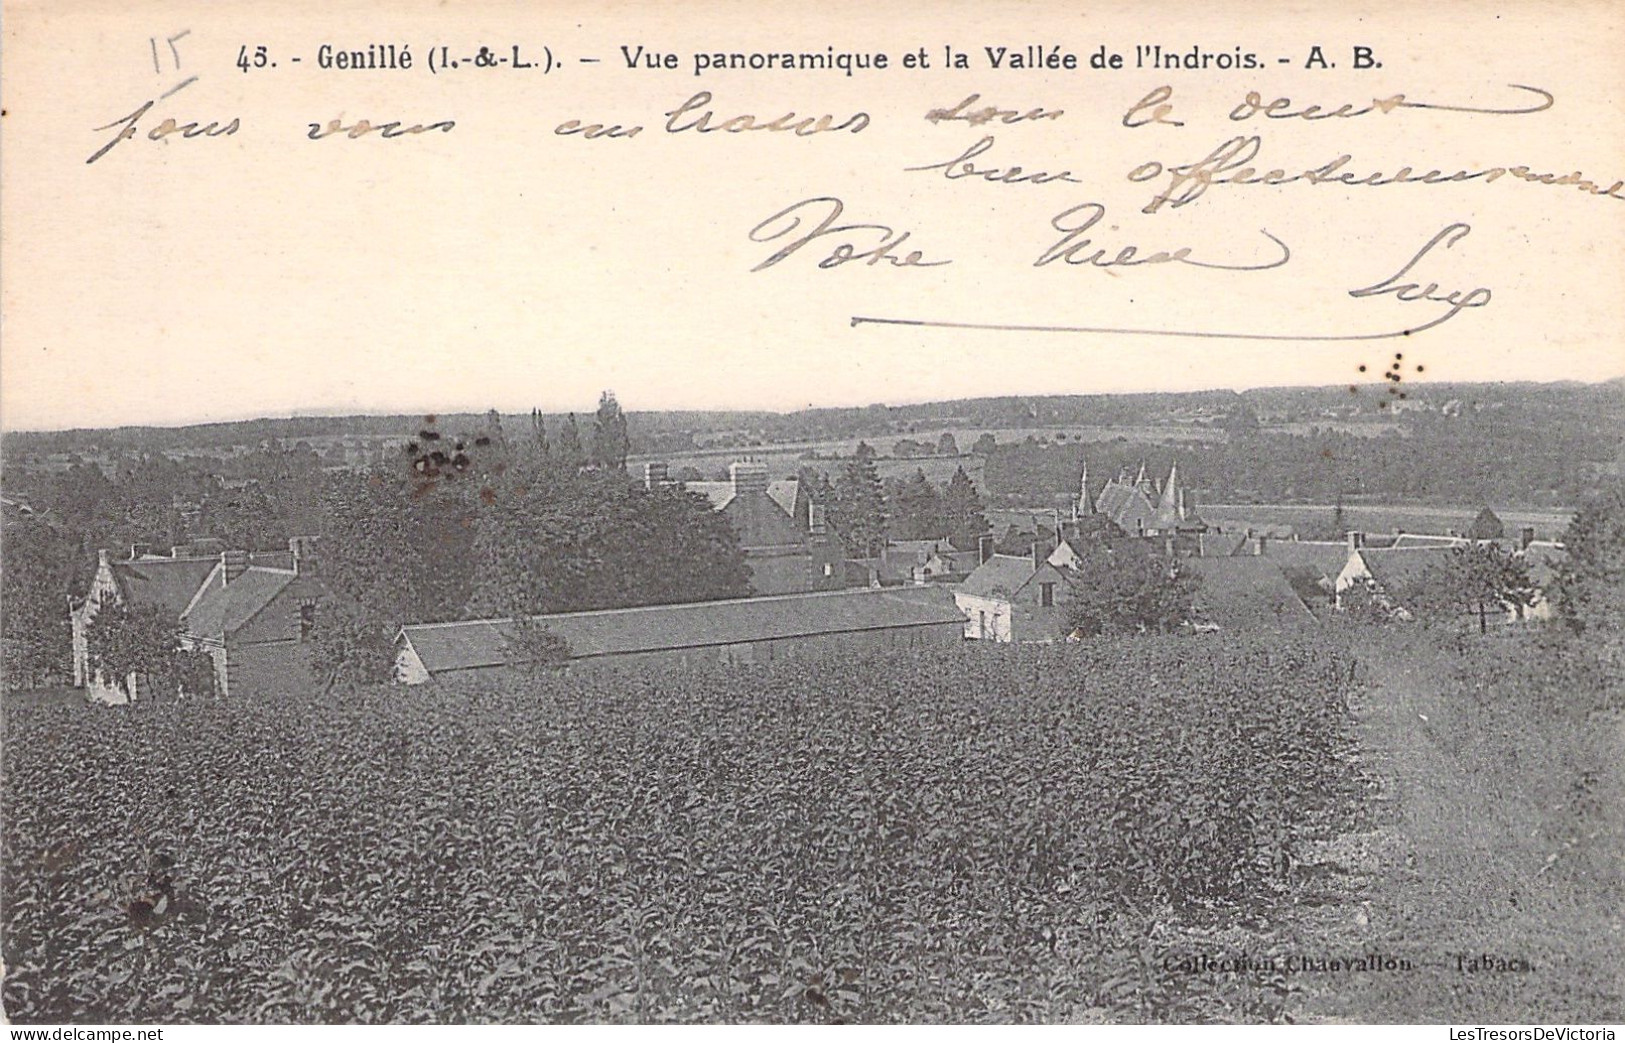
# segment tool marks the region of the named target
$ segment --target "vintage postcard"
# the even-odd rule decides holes
[[[1475,1040],[1494,1024],[1531,1026],[1519,1039],[1613,1039],[1625,1002],[1625,17],[1613,2],[1471,4],[623,3],[5,0],[1,89],[0,644],[0,1005],[16,1025],[703,1023],[1434,1024]]]

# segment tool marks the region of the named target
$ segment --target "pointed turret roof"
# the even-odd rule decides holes
[[[1171,468],[1167,482],[1163,486],[1159,508],[1165,510],[1175,510],[1177,506],[1176,492],[1177,486],[1177,462]]]

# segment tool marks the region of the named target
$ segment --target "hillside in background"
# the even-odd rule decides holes
[[[790,475],[805,462],[849,456],[859,439],[875,445],[892,474],[922,466],[934,476],[962,459],[991,495],[1012,502],[1044,503],[1074,489],[1085,454],[1102,477],[1144,459],[1157,471],[1178,460],[1188,482],[1209,501],[1315,503],[1394,500],[1441,503],[1487,502],[1534,507],[1571,504],[1604,477],[1624,473],[1625,379],[1596,384],[1400,384],[1115,395],[1010,396],[889,406],[811,409],[788,413],[713,411],[633,411],[628,413],[633,465],[656,458],[714,479],[737,457],[749,454]],[[48,495],[42,487],[79,464],[95,466],[114,479],[147,458],[163,457],[188,469],[229,479],[260,480],[257,460],[292,451],[325,470],[360,469],[386,463],[426,427],[453,439],[527,436],[531,416],[457,413],[428,417],[412,415],[271,418],[180,427],[7,433],[0,442],[9,493]],[[584,432],[591,429],[591,409],[575,414]],[[565,416],[551,413],[545,421],[556,432]],[[943,435],[953,435],[952,450],[940,451]]]

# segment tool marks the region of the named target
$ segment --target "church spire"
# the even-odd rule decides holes
[[[1177,462],[1171,467],[1168,479],[1162,491],[1159,509],[1169,511],[1175,511],[1177,507]]]

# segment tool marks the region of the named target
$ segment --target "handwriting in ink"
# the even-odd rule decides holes
[[[954,158],[938,163],[903,168],[908,172],[941,171],[945,179],[952,180],[975,177],[992,183],[1007,184],[1023,183],[1040,184],[1058,181],[1079,184],[1084,182],[1069,170],[1052,173],[1041,171],[1026,172],[1022,166],[1014,165],[1007,168],[991,167],[978,167],[971,161],[994,147],[995,139],[991,134],[967,148]]]
[[[1262,169],[1251,165],[1262,148],[1260,136],[1230,137],[1194,163],[1167,165],[1155,160],[1140,164],[1126,175],[1131,182],[1142,183],[1166,176],[1169,184],[1155,195],[1141,212],[1154,214],[1165,205],[1174,210],[1200,199],[1213,185],[1283,185],[1301,182],[1366,187],[1419,183],[1431,185],[1477,181],[1487,184],[1504,177],[1553,186],[1567,186],[1597,196],[1625,200],[1625,180],[1616,179],[1608,188],[1576,171],[1565,174],[1535,171],[1526,165],[1484,167],[1446,172],[1434,168],[1421,173],[1408,164],[1390,173],[1380,172],[1364,173],[1344,170],[1354,159],[1349,153],[1313,168],[1293,172],[1281,167]]]
[[[428,125],[416,124],[404,127],[399,120],[375,124],[365,119],[358,120],[347,126],[339,119],[332,119],[324,126],[317,123],[308,124],[307,138],[311,141],[341,134],[353,140],[375,133],[382,138],[395,138],[421,134],[437,130],[443,133],[448,133],[457,126],[454,120],[441,120]]]
[[[1266,230],[1259,231],[1279,248],[1280,255],[1264,263],[1230,264],[1192,259],[1192,247],[1185,246],[1169,251],[1160,250],[1142,255],[1139,247],[1132,245],[1123,246],[1110,256],[1108,248],[1096,246],[1093,240],[1085,235],[1104,219],[1107,210],[1101,203],[1084,203],[1057,214],[1051,221],[1052,227],[1066,234],[1043,252],[1032,266],[1041,267],[1057,261],[1070,265],[1086,265],[1097,268],[1132,267],[1152,264],[1181,263],[1204,268],[1232,271],[1264,271],[1286,265],[1292,254],[1286,244]]]
[[[166,141],[177,134],[183,139],[234,135],[240,129],[240,120],[235,117],[224,124],[214,121],[201,125],[194,121],[182,123],[173,118],[165,118],[157,125],[146,131],[146,138],[151,141]],[[153,108],[155,101],[149,100],[128,115],[103,126],[93,129],[98,133],[117,128],[118,132],[87,159],[86,164],[94,163],[119,144],[135,137],[139,131],[138,123]]]
[[[747,114],[730,117],[714,123],[715,113],[707,107],[714,97],[703,89],[666,114],[665,130],[670,133],[679,133],[691,130],[701,134],[714,132],[739,133],[753,131],[790,132],[802,138],[820,133],[846,131],[857,134],[870,124],[868,113],[858,112],[837,123],[832,115],[798,118],[793,111],[768,121],[759,120],[756,116]]]
[[[962,122],[978,127],[993,121],[1008,125],[1031,121],[1044,120],[1055,121],[1065,114],[1063,109],[1048,110],[1040,106],[1023,112],[1013,109],[1002,109],[992,106],[985,106],[974,109],[970,108],[981,99],[980,93],[973,93],[951,108],[934,108],[926,114],[925,119],[934,124],[946,122]]]
[[[1411,101],[1402,93],[1373,100],[1362,108],[1348,102],[1333,109],[1325,109],[1315,104],[1293,111],[1291,99],[1278,98],[1266,103],[1258,92],[1248,92],[1244,100],[1229,113],[1229,120],[1240,122],[1258,114],[1271,119],[1291,119],[1316,120],[1360,117],[1376,112],[1388,114],[1401,109],[1412,109],[1487,115],[1526,115],[1545,111],[1553,106],[1555,99],[1551,93],[1540,88],[1514,84],[1508,84],[1514,89],[1540,95],[1539,101],[1522,108],[1490,108]]]
[[[892,226],[873,223],[834,225],[845,209],[842,201],[833,197],[815,197],[795,203],[770,216],[751,229],[749,236],[752,242],[766,243],[794,236],[788,243],[750,270],[758,272],[776,265],[814,241],[823,240],[818,249],[834,245],[816,265],[821,269],[832,269],[848,263],[861,261],[870,268],[885,260],[893,267],[930,267],[950,264],[950,260],[925,260],[921,251],[914,250],[900,256],[895,252],[912,236],[909,231],[897,232]],[[803,226],[803,214],[810,224],[821,213],[822,217],[811,230],[795,235]],[[879,240],[871,246],[857,240]]]
[[[1489,288],[1479,287],[1470,291],[1454,290],[1441,295],[1439,283],[1429,281],[1425,286],[1416,281],[1401,282],[1429,253],[1441,245],[1448,250],[1471,233],[1469,224],[1458,222],[1447,226],[1438,233],[1392,276],[1368,286],[1348,291],[1351,297],[1364,298],[1393,294],[1396,300],[1404,302],[1426,301],[1450,305],[1450,311],[1429,325],[1437,325],[1452,318],[1465,309],[1482,307],[1491,302],[1492,294]]]

